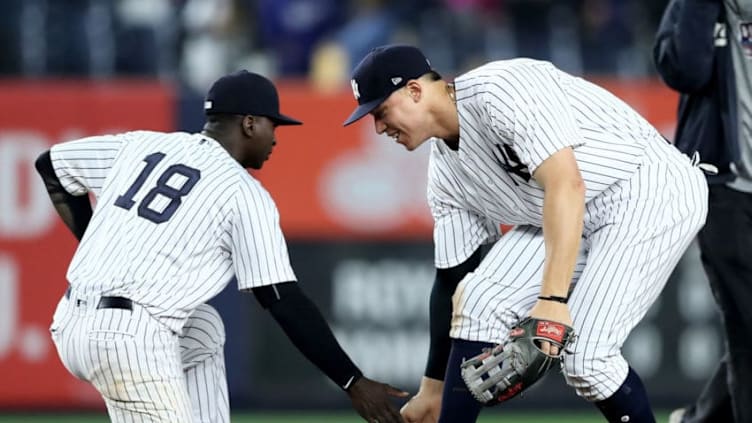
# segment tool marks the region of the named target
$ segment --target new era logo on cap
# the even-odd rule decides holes
[[[418,48],[406,45],[387,45],[374,49],[362,59],[353,72],[351,83],[353,94],[358,103],[358,107],[352,113],[344,123],[345,126],[351,124],[372,111],[390,96],[393,92],[402,87],[410,80],[418,78],[427,73],[433,72],[428,61]]]
[[[354,79],[351,80],[351,85],[354,97],[357,101],[360,97],[360,92],[359,94],[358,84],[356,80]]]

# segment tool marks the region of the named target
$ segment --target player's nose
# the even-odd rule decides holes
[[[374,118],[375,131],[379,134],[381,134],[385,132],[387,128],[386,124],[385,124],[379,119]]]

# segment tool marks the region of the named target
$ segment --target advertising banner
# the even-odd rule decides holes
[[[134,129],[171,130],[174,122],[171,88],[152,82],[95,83],[91,82],[5,82],[0,82],[0,207],[0,378],[0,407],[22,408],[27,407],[65,406],[76,407],[102,404],[99,396],[90,386],[70,376],[60,363],[50,338],[48,329],[55,306],[66,287],[65,272],[76,246],[75,239],[59,221],[34,166],[35,158],[53,143],[99,133],[111,133]]]

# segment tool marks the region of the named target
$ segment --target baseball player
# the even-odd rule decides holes
[[[276,144],[275,127],[302,123],[279,113],[278,93],[272,82],[260,75],[241,70],[218,79],[209,90],[205,103],[207,122],[200,134],[141,131],[85,138],[55,145],[35,162],[59,215],[80,242],[66,275],[70,285],[57,306],[51,327],[52,337],[64,366],[75,376],[91,383],[103,397],[113,422],[230,422],[223,353],[224,329],[219,314],[206,303],[235,278],[239,289],[253,292],[260,304],[268,310],[300,351],[349,395],[354,408],[365,420],[396,423],[402,421],[389,396],[407,396],[404,392],[364,377],[337,342],[319,310],[300,289],[290,263],[275,204],[267,191],[245,169],[260,169]],[[97,199],[92,213],[88,193]]]
[[[549,62],[521,59],[489,62],[456,78],[452,83],[443,82],[418,48],[392,44],[372,50],[355,68],[351,83],[358,106],[345,122],[346,126],[371,113],[377,133],[386,134],[410,151],[429,141],[431,151],[427,195],[435,222],[434,231],[436,278],[431,297],[431,343],[426,371],[418,393],[401,410],[406,422],[475,422],[482,404],[472,396],[496,392],[494,386],[481,393],[463,378],[466,358],[492,356],[496,344],[510,345],[508,338],[520,337],[520,323],[534,318],[544,326],[538,326],[538,353],[561,358],[565,380],[583,398],[595,404],[609,422],[654,422],[644,384],[619,351],[626,338],[658,296],[678,260],[706,218],[707,185],[698,164],[671,146],[651,125],[618,98],[594,84],[562,72]],[[577,336],[565,352],[562,344],[551,341],[571,326]],[[519,385],[493,399],[499,402],[517,394],[525,385]],[[501,236],[500,223],[514,224],[515,228]],[[480,246],[494,243],[487,255],[481,259]],[[505,369],[518,363],[504,363]]]

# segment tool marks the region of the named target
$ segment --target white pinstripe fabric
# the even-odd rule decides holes
[[[69,267],[67,276],[71,286],[71,300],[62,299],[50,328],[62,362],[76,376],[93,384],[104,397],[111,419],[116,422],[229,422],[229,405],[223,352],[225,333],[219,313],[204,303],[221,291],[234,276],[241,290],[296,279],[291,267],[277,209],[268,192],[239,165],[216,140],[197,134],[138,131],[124,134],[86,138],[56,145],[50,151],[56,173],[68,192],[78,195],[94,194],[97,200],[92,219]],[[133,311],[95,308],[100,296],[123,296],[135,302]]]
[[[573,280],[574,286],[569,305],[579,338],[565,364],[566,380],[585,398],[595,402],[609,397],[625,381],[627,365],[620,353],[623,342],[660,293],[672,269],[703,223],[706,215],[707,189],[703,174],[630,107],[600,87],[557,70],[549,63],[525,59],[491,62],[455,79],[455,88],[460,125],[459,150],[451,150],[442,140],[433,140],[429,168],[428,200],[434,217],[435,265],[440,268],[453,267],[466,260],[480,245],[499,239],[499,224],[519,225],[497,242],[476,271],[467,275],[455,293],[451,337],[499,343],[505,340],[509,328],[529,313],[540,292],[545,251],[542,233],[543,189],[531,176],[544,160],[564,148],[572,148],[585,185],[585,207],[583,240]]]
[[[662,142],[648,144],[646,160],[632,178],[615,184],[587,204],[589,222],[573,278],[573,289],[569,305],[578,339],[564,362],[564,372],[568,382],[581,396],[590,401],[598,401],[610,397],[626,378],[628,368],[620,350],[629,333],[639,322],[660,293],[675,265],[705,220],[707,188],[704,176],[670,145]],[[455,338],[500,343],[506,338],[509,328],[526,315],[535,303],[539,294],[545,251],[541,228],[523,225],[516,227],[497,242],[476,271],[465,277],[455,293],[451,336]]]
[[[149,312],[175,331],[181,330],[189,314],[223,289],[233,276],[237,277],[239,289],[297,280],[290,265],[285,240],[280,228],[278,211],[268,192],[215,141],[200,134],[138,131],[119,135],[86,138],[52,146],[51,155],[56,173],[68,191],[74,194],[95,193],[97,204],[92,219],[69,267],[67,277],[72,286],[83,293],[127,297],[144,306]],[[138,211],[150,189],[158,185],[157,179],[170,167],[179,164],[200,171],[200,178],[167,221],[158,224],[140,216]],[[145,156],[163,152],[165,156],[155,167],[133,198],[136,205],[127,210],[113,204],[129,190],[145,167]],[[161,212],[170,203],[167,197],[159,194],[147,207]],[[179,189],[186,179],[176,174],[167,184]]]
[[[206,304],[202,304],[191,314],[179,339],[180,352],[181,360],[193,411],[194,422],[209,423],[230,423],[229,402],[224,355],[225,335],[224,325],[220,316],[214,308]]]
[[[119,423],[142,422],[193,422],[191,403],[180,359],[178,336],[168,328],[157,321],[142,307],[136,305],[132,311],[117,309],[95,309],[99,297],[83,295],[73,290],[70,300],[63,298],[58,306],[51,328],[53,339],[62,362],[71,373],[83,380],[90,382],[100,393],[104,399],[111,421]]]
[[[51,327],[52,336],[62,362],[69,371],[77,377],[92,383],[104,398],[112,422],[181,422],[204,423],[229,422],[229,403],[223,354],[225,331],[219,315],[210,305],[202,304],[189,317],[183,335],[177,335],[160,323],[138,305],[132,311],[117,309],[95,309],[99,297],[81,295],[73,290],[70,299],[62,298],[55,313]]]
[[[617,181],[629,178],[642,161],[646,143],[663,139],[657,131],[626,104],[600,87],[557,70],[549,63],[524,58],[490,63],[457,78],[455,85],[460,124],[460,147],[458,151],[451,150],[440,140],[433,140],[429,168],[428,198],[436,223],[434,232],[436,265],[441,268],[451,267],[463,262],[481,243],[498,239],[498,223],[542,226],[543,189],[537,182],[505,171],[505,148],[511,148],[519,157],[520,163],[530,175],[548,157],[563,148],[573,147],[586,189],[586,201],[591,200]]]

